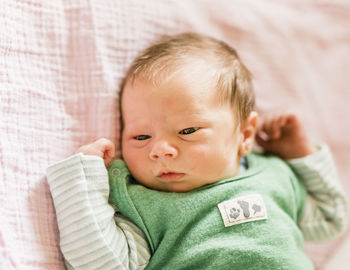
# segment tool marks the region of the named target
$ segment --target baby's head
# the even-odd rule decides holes
[[[166,191],[185,192],[237,175],[241,157],[249,153],[254,140],[255,129],[257,124],[257,115],[254,111],[254,97],[250,73],[240,60],[235,50],[223,42],[209,37],[191,33],[165,37],[145,50],[134,60],[123,84],[121,104],[123,128],[122,135],[122,154],[133,176],[142,184],[150,188]]]

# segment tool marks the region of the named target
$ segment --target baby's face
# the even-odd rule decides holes
[[[239,125],[229,105],[220,105],[216,96],[216,91],[202,83],[195,84],[177,76],[159,86],[142,79],[136,79],[133,84],[127,82],[122,98],[122,110],[124,125],[122,136],[122,155],[130,171],[138,182],[149,188],[165,191],[178,192],[184,192],[237,175],[240,158],[238,152],[241,137]]]

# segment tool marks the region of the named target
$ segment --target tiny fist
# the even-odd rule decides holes
[[[104,159],[104,162],[106,166],[112,161],[115,155],[115,144],[110,140],[103,138],[101,138],[94,143],[96,146],[103,154],[102,158]]]
[[[106,165],[114,158],[115,154],[115,146],[113,142],[107,139],[103,138],[97,140],[92,143],[81,146],[76,152],[77,153],[82,153],[85,155],[94,155],[103,158]]]

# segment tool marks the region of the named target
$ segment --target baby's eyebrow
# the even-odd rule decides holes
[[[183,122],[191,122],[202,123],[204,124],[212,121],[213,119],[209,116],[208,116],[201,114],[189,114],[188,116],[187,114],[185,121]]]
[[[145,133],[149,132],[149,126],[145,124],[138,124],[132,123],[134,124],[128,124],[124,125],[123,131],[128,133],[139,134],[147,134]]]

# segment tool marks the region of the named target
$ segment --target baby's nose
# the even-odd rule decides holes
[[[150,157],[152,160],[156,160],[162,158],[173,158],[177,157],[178,153],[178,151],[175,146],[172,146],[169,142],[165,141],[159,141],[154,144],[150,153]]]

